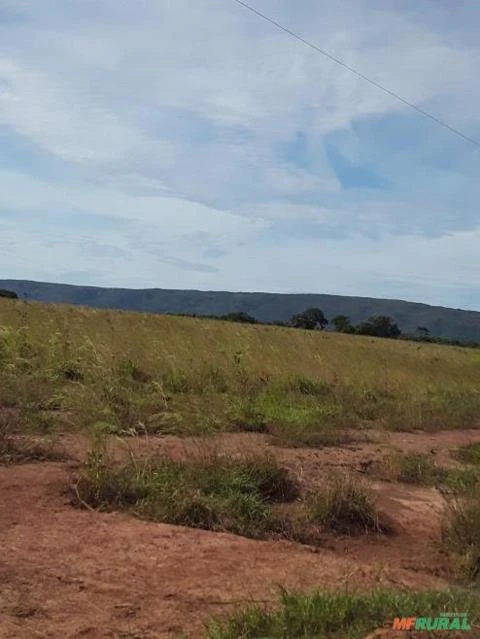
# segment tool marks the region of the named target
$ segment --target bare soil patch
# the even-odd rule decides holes
[[[5,639],[57,638],[174,637],[184,631],[200,637],[204,622],[213,614],[226,614],[250,601],[276,602],[279,586],[302,590],[317,588],[368,587],[379,583],[412,588],[443,588],[448,584],[443,559],[436,546],[443,503],[441,495],[435,489],[372,481],[379,508],[395,523],[396,534],[393,538],[371,535],[358,538],[326,536],[324,545],[316,548],[283,541],[255,541],[236,536],[142,521],[120,513],[107,514],[72,508],[65,487],[83,458],[88,444],[84,437],[64,437],[60,445],[70,453],[72,461],[19,465],[0,468],[0,537],[3,541],[0,562],[0,638]],[[392,433],[389,441],[315,450],[271,447],[266,436],[255,434],[230,434],[217,437],[214,442],[173,437],[134,439],[127,444],[138,454],[167,453],[175,458],[190,455],[205,446],[214,445],[230,455],[267,448],[309,488],[313,488],[333,472],[354,472],[364,477],[363,470],[369,460],[380,458],[391,445],[407,452],[424,452],[429,445],[441,459],[448,457],[451,449],[480,439],[480,431],[452,431],[434,434]],[[113,444],[120,459],[126,452],[124,444]]]

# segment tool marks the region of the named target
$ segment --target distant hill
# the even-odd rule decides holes
[[[480,312],[447,308],[396,300],[317,294],[287,294],[265,293],[223,292],[187,290],[153,289],[126,289],[79,286],[18,280],[0,280],[0,287],[17,293],[20,298],[37,301],[76,304],[94,307],[160,313],[208,315],[222,315],[232,312],[246,312],[262,322],[286,321],[294,314],[313,306],[321,308],[329,319],[339,314],[348,315],[355,324],[375,314],[391,315],[405,333],[414,332],[419,325],[427,327],[432,335],[445,338],[480,342]]]

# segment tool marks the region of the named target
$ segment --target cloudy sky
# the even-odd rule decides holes
[[[229,0],[0,0],[0,277],[112,286],[334,293],[407,299],[480,310],[480,148],[449,132]],[[480,3],[464,0],[250,0],[253,6],[428,112],[480,141],[480,41]]]

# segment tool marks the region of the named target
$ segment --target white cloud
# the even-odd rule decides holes
[[[415,264],[417,292],[427,296],[426,280],[440,293],[451,279],[452,287],[475,268],[476,258],[469,248],[478,226],[478,154],[420,116],[413,116],[406,106],[237,6],[223,0],[125,3],[112,0],[66,1],[54,9],[46,0],[7,1],[2,5],[24,18],[0,28],[0,124],[46,157],[42,177],[16,159],[0,171],[0,210],[17,212],[22,224],[9,227],[8,241],[28,248],[28,260],[56,235],[52,220],[63,220],[56,246],[51,248],[50,280],[59,272],[100,272],[103,283],[142,283],[161,272],[163,286],[255,287],[258,280],[271,289],[283,276],[292,290],[327,290],[319,275],[335,263],[329,286],[349,293],[349,286],[380,291],[382,278],[402,278],[409,286]],[[301,6],[282,0],[257,0],[255,6],[407,99],[475,135],[480,92],[476,78],[480,49],[474,37],[461,38],[462,24],[457,14],[451,34],[440,6],[389,0],[380,6],[372,0],[342,0],[328,4],[307,0]],[[326,140],[334,143],[353,168],[367,166],[385,178],[389,187],[379,194],[358,187],[347,190],[325,151]],[[49,231],[29,230],[27,220],[48,213]],[[294,242],[278,233],[277,223],[299,224]],[[446,274],[435,264],[444,254],[454,261],[455,250],[462,255]],[[47,168],[52,155],[68,167],[68,179]],[[284,150],[301,132],[307,148]],[[81,241],[73,230],[83,214],[87,220]],[[96,217],[109,219],[109,233],[96,230]],[[301,237],[301,224],[315,225],[315,237]],[[348,239],[326,239],[342,224]],[[11,253],[2,267],[16,263],[20,273],[24,267]],[[405,236],[414,258],[406,259]],[[382,276],[382,259],[389,264]],[[84,269],[87,254],[92,268]]]

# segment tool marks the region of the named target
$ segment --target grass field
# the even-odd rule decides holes
[[[339,442],[345,429],[365,429],[373,426],[401,430],[436,430],[478,425],[480,410],[480,354],[476,350],[262,326],[241,326],[225,322],[98,310],[0,300],[0,406],[19,409],[19,418],[45,431],[55,427],[81,429],[95,425],[110,432],[143,431],[183,434],[205,433],[234,428],[259,431],[269,429],[279,442],[291,445],[320,445]]]

